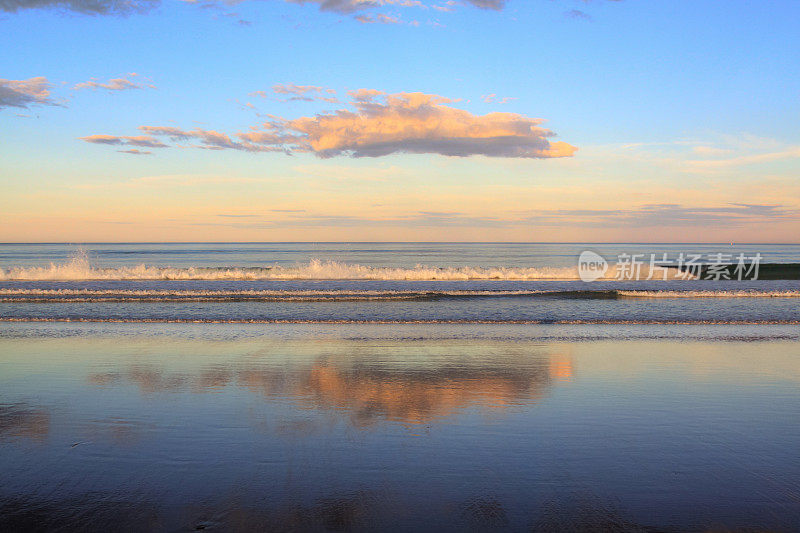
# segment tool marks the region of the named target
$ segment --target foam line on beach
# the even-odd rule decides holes
[[[538,325],[800,325],[800,320],[621,320],[591,319],[559,320],[471,320],[467,319],[451,320],[379,320],[346,320],[270,319],[195,319],[167,318],[104,318],[82,317],[0,317],[0,322],[18,323],[35,322],[51,323],[127,323],[202,324],[422,324],[440,325],[457,324]]]
[[[445,299],[497,298],[561,298],[565,299],[672,298],[800,298],[800,290],[672,290],[666,291],[644,290],[453,290],[404,291],[398,290],[234,290],[79,289],[0,288],[0,302],[126,302],[130,301],[149,302],[255,302],[374,301],[423,301]]]

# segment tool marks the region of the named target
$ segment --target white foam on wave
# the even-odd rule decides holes
[[[104,268],[93,265],[85,254],[78,254],[65,263],[58,264],[52,263],[46,267],[15,267],[0,270],[0,280],[58,281],[105,280],[313,280],[347,280],[352,279],[375,280],[535,280],[539,279],[564,280],[578,279],[577,268],[569,267],[564,268],[458,267],[436,267],[421,265],[409,268],[376,267],[332,261],[315,260],[290,266],[277,265],[259,268],[231,267],[160,267],[144,265]]]
[[[290,296],[309,297],[372,296],[378,297],[411,296],[511,296],[544,294],[556,291],[504,290],[497,291],[489,290],[410,291],[394,290],[185,290],[151,289],[138,290],[124,289],[51,289],[29,288],[0,288],[0,296],[38,296],[55,297],[84,296],[88,297],[97,296],[162,297],[160,296],[193,297],[284,297]]]
[[[311,280],[395,280],[416,281],[453,280],[580,280],[577,267],[482,267],[476,266],[438,267],[419,264],[411,268],[393,267],[377,267],[343,262],[314,260],[289,266],[277,265],[258,267],[162,267],[144,265],[113,267],[105,268],[93,264],[85,252],[79,252],[68,261],[60,264],[52,263],[45,267],[15,267],[0,270],[0,280],[47,281],[124,280]],[[673,279],[683,276],[676,271],[655,267],[651,275],[645,265],[638,279]],[[613,280],[617,278],[617,266],[611,265],[602,280]]]
[[[621,297],[642,298],[791,298],[800,297],[800,290],[767,291],[753,290],[704,290],[670,291],[659,291],[637,290],[631,291],[621,290],[616,292]]]
[[[141,323],[164,324],[360,324],[416,325],[425,324],[450,325],[543,325],[547,326],[566,325],[582,326],[587,325],[654,325],[716,326],[721,325],[800,325],[799,320],[774,320],[770,319],[760,320],[682,320],[656,319],[650,320],[598,319],[548,320],[520,320],[508,319],[488,320],[466,319],[421,319],[417,320],[391,319],[342,319],[338,320],[310,319],[227,319],[175,318],[105,318],[83,317],[8,317],[0,316],[0,323]]]
[[[241,300],[311,301],[316,300],[401,300],[443,298],[551,296],[556,297],[563,294],[570,298],[583,294],[589,297],[594,294],[614,294],[623,298],[796,298],[800,297],[800,290],[687,290],[683,291],[667,290],[585,290],[581,291],[545,290],[331,290],[281,290],[259,289],[220,290],[126,289],[53,289],[31,288],[0,288],[0,301],[10,302],[27,300],[68,301],[154,300],[159,301],[187,300],[206,301]]]
[[[117,290],[78,289],[0,289],[0,302],[92,302],[147,301],[164,302],[179,301],[217,302],[228,301],[317,301],[420,300],[444,297],[468,298],[473,297],[497,297],[532,296],[545,293],[550,291],[407,291],[367,290],[363,291],[341,290],[239,290],[230,291],[220,290]]]

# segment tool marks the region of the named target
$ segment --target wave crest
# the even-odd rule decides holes
[[[335,280],[355,279],[364,280],[527,280],[571,280],[578,279],[577,267],[552,268],[548,267],[537,268],[533,267],[518,268],[508,267],[487,268],[483,267],[434,267],[419,264],[412,268],[376,267],[342,262],[314,260],[289,266],[278,265],[263,267],[159,267],[142,264],[134,266],[104,268],[93,265],[86,254],[78,254],[65,263],[58,264],[52,263],[46,267],[13,267],[9,269],[0,269],[0,280],[54,281],[109,280],[302,280],[306,279]]]
[[[240,281],[263,280],[375,280],[430,281],[505,280],[580,280],[577,266],[565,267],[485,267],[475,266],[439,267],[420,264],[410,268],[373,266],[342,262],[313,259],[308,262],[291,265],[273,265],[261,267],[163,267],[140,264],[135,266],[101,267],[93,264],[86,252],[78,252],[66,262],[58,264],[52,263],[46,267],[14,267],[7,269],[0,268],[0,280],[39,281],[137,280],[219,280]],[[676,270],[654,267],[651,273],[645,264],[638,279],[678,279],[686,276]],[[617,265],[611,265],[603,280],[614,280],[618,278]]]

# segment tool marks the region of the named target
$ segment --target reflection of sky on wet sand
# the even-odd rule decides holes
[[[410,510],[387,494],[357,491],[327,495],[307,504],[296,503],[286,506],[249,505],[237,499],[228,500],[224,509],[208,505],[184,505],[174,510],[179,531],[205,530],[232,531],[404,531],[404,519]],[[0,515],[10,530],[21,531],[34,529],[47,531],[63,528],[67,516],[72,530],[117,530],[155,531],[169,530],[173,523],[164,517],[163,505],[138,497],[101,500],[85,495],[70,499],[49,498],[34,499],[12,498],[0,501]],[[666,530],[633,522],[611,502],[604,501],[591,495],[580,494],[546,502],[531,515],[531,530],[542,532],[661,532]],[[478,496],[436,510],[448,519],[443,529],[478,531],[510,530],[513,525],[503,504],[491,496]],[[430,522],[418,521],[413,530],[429,530],[438,525]]]
[[[412,340],[277,339],[265,336],[224,340],[139,337],[0,338],[0,512],[7,524],[54,523],[79,516],[86,528],[102,528],[112,523],[159,529],[243,529],[262,528],[326,530],[413,528],[423,521],[438,529],[501,528],[646,530],[640,523],[664,528],[698,526],[799,528],[798,505],[800,429],[795,419],[800,406],[798,346],[795,342],[562,341]]]

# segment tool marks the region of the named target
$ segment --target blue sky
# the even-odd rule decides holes
[[[143,13],[81,13],[87,5],[103,12],[104,1],[61,3],[12,0],[0,15],[0,211],[3,223],[0,240],[302,240],[518,240],[798,241],[800,213],[800,75],[800,2],[699,2],[510,0],[485,10],[469,2],[374,5],[342,0],[337,13],[313,1],[249,0],[227,4],[165,0]],[[195,137],[152,135],[141,126],[222,133],[232,141],[228,147]],[[254,131],[280,135],[283,140],[244,147],[239,135]],[[382,130],[391,120],[437,116],[436,132],[428,122],[403,122],[404,134]],[[46,89],[21,104],[22,81],[45,78]],[[371,107],[358,107],[347,92],[362,89],[380,90]],[[339,110],[355,114],[349,124],[314,118]],[[129,144],[129,138],[143,135],[169,147],[152,148]],[[364,132],[348,138],[342,130],[367,121]],[[442,96],[424,101],[392,96],[412,93]],[[269,114],[284,120],[279,130],[264,125]],[[362,23],[356,17],[381,18],[394,23]],[[117,79],[140,87],[124,89],[108,82]],[[333,151],[320,148],[333,130]],[[488,113],[512,114],[515,118],[486,119]]]

